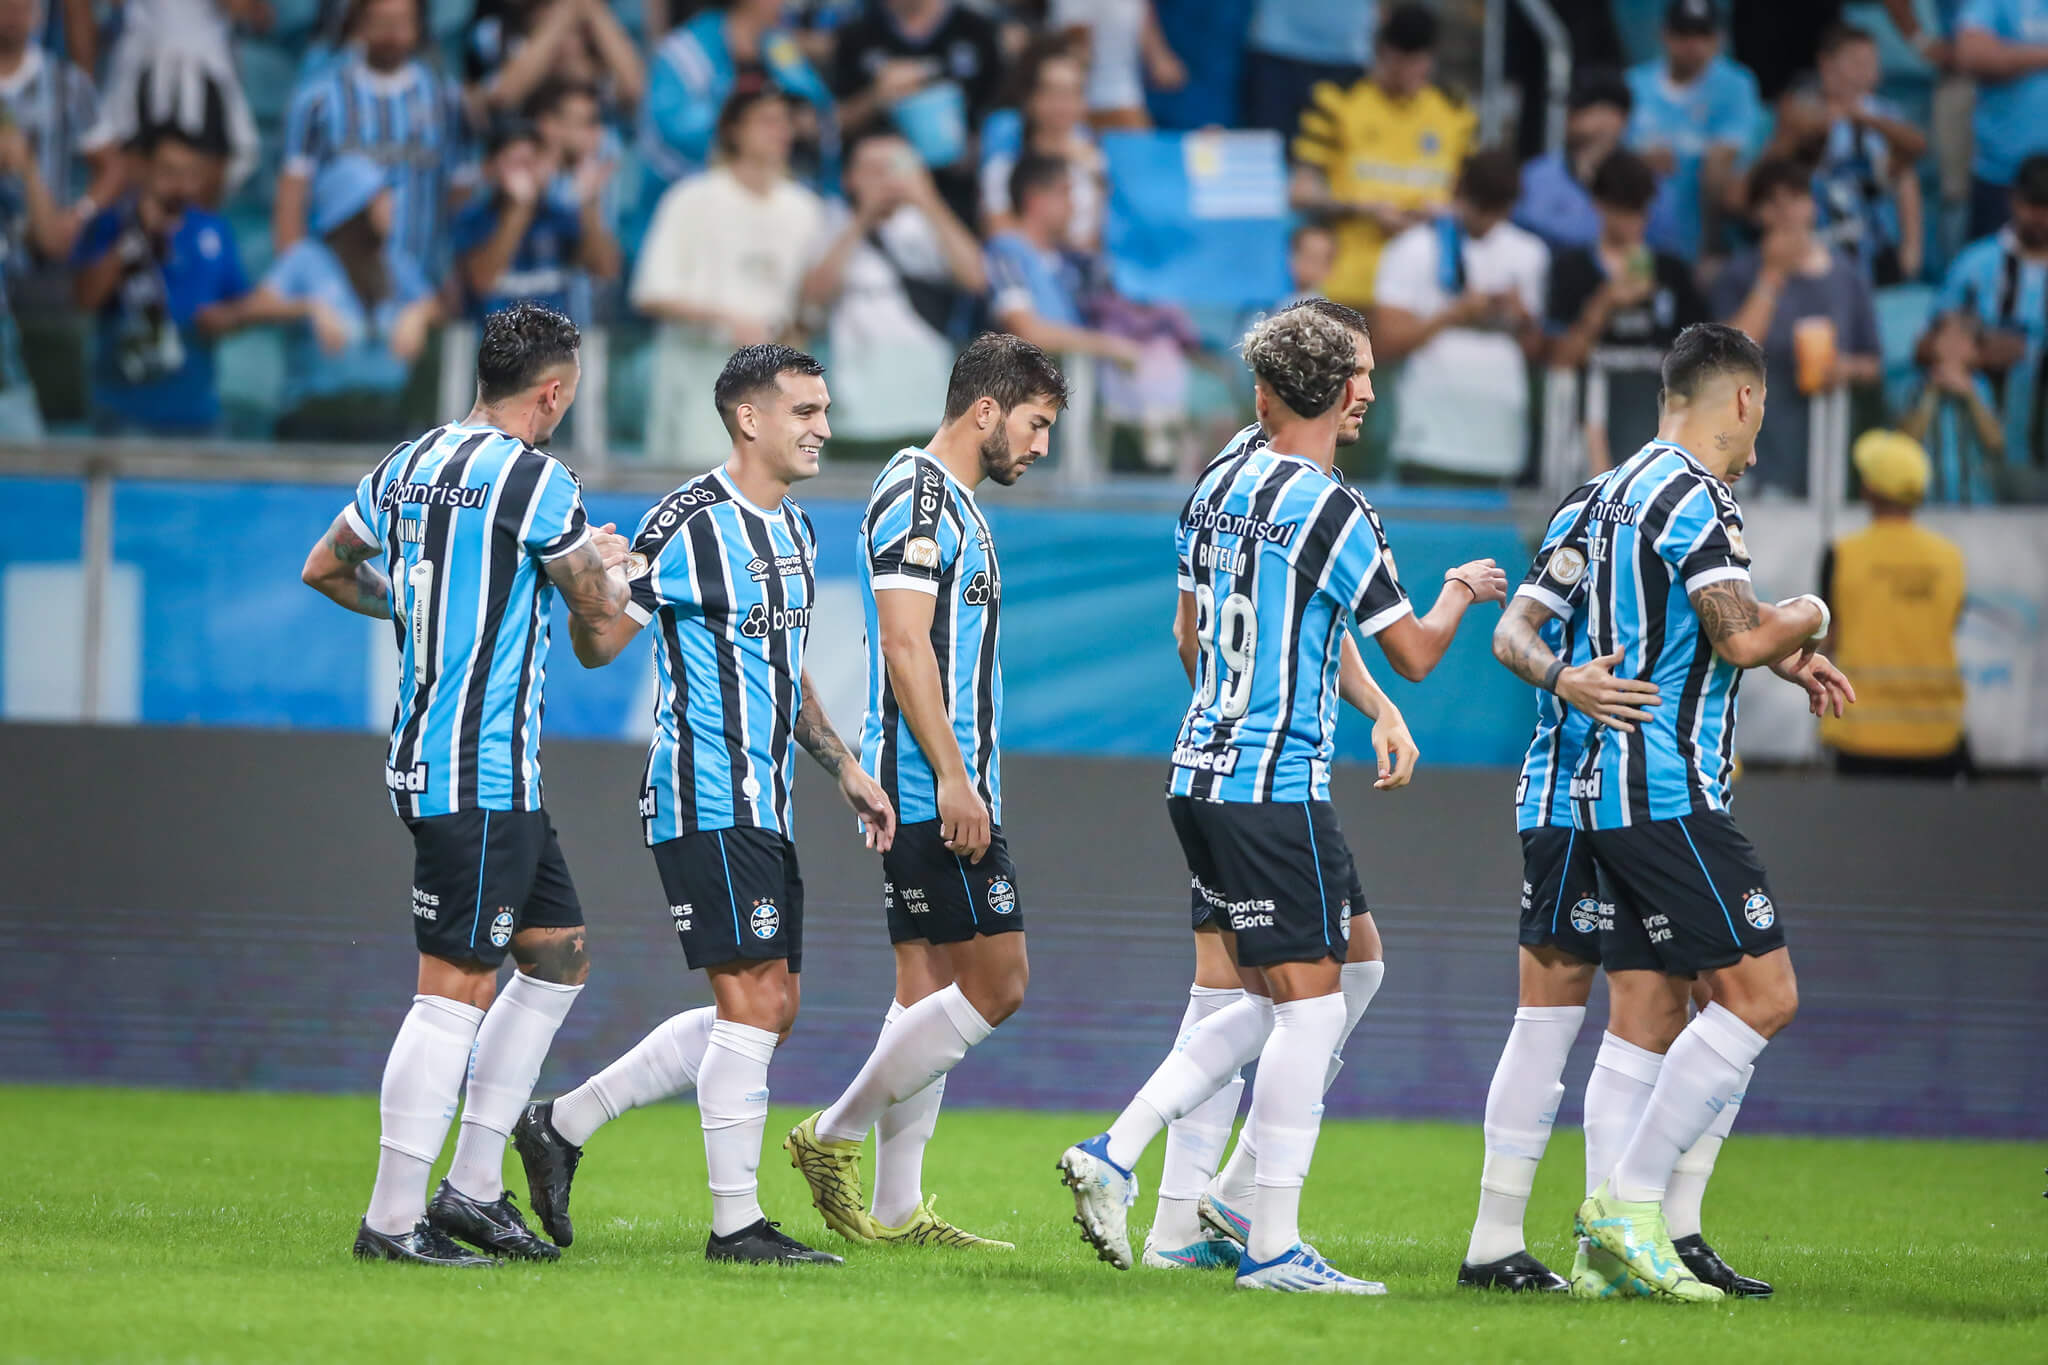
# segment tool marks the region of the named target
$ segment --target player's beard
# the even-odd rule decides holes
[[[1026,467],[1025,460],[1013,455],[1010,449],[1007,415],[984,440],[979,449],[980,462],[985,475],[1002,486],[1011,486],[1020,478]]]

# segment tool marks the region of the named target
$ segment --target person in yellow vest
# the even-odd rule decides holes
[[[1852,455],[1872,517],[1866,529],[1838,538],[1823,559],[1820,594],[1832,610],[1832,629],[1821,649],[1855,681],[1859,702],[1846,716],[1822,718],[1822,740],[1834,752],[1837,771],[1846,775],[1958,778],[1969,773],[1969,757],[1964,732],[1965,691],[1955,644],[1966,589],[1964,558],[1959,546],[1913,519],[1929,482],[1930,463],[1922,444],[1901,432],[1869,431],[1856,441]]]
[[[1434,215],[1449,202],[1457,172],[1474,144],[1475,112],[1433,84],[1440,21],[1429,7],[1414,2],[1393,6],[1377,34],[1372,72],[1346,89],[1328,81],[1315,85],[1292,146],[1291,200],[1296,210],[1337,229],[1337,260],[1324,288],[1329,298],[1361,310],[1373,304],[1380,249],[1399,232]]]

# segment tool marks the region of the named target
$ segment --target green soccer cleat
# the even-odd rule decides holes
[[[1604,1183],[1581,1204],[1576,1220],[1584,1235],[1616,1258],[1624,1268],[1661,1296],[1688,1302],[1717,1302],[1724,1297],[1721,1290],[1698,1280],[1681,1260],[1671,1241],[1659,1201],[1630,1202],[1613,1197],[1608,1183]]]
[[[1627,1269],[1615,1256],[1590,1238],[1582,1236],[1577,1239],[1578,1249],[1569,1279],[1569,1296],[1581,1299],[1645,1298],[1654,1296],[1655,1291]]]
[[[790,1154],[792,1166],[802,1175],[811,1191],[813,1202],[828,1227],[850,1241],[864,1242],[877,1240],[877,1230],[865,1207],[860,1172],[861,1143],[857,1141],[829,1141],[819,1138],[815,1128],[822,1115],[822,1110],[806,1118],[788,1133],[782,1147]]]
[[[980,1236],[961,1229],[936,1215],[933,1208],[934,1197],[928,1197],[900,1227],[888,1227],[869,1217],[874,1239],[882,1243],[995,1251],[1015,1251],[1015,1245],[1010,1242]]]

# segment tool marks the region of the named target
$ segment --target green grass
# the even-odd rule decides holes
[[[1109,1270],[1080,1245],[1052,1165],[1062,1145],[1097,1129],[1103,1118],[960,1110],[944,1113],[926,1171],[942,1211],[969,1228],[1017,1241],[1013,1256],[842,1247],[823,1230],[777,1144],[797,1113],[775,1112],[763,1172],[764,1205],[795,1234],[848,1253],[845,1268],[790,1271],[708,1266],[701,1258],[709,1214],[695,1109],[682,1103],[631,1115],[593,1139],[576,1189],[577,1242],[558,1265],[455,1274],[356,1264],[347,1255],[375,1162],[376,1111],[373,1099],[0,1087],[13,1152],[0,1204],[0,1358],[28,1360],[592,1360],[656,1358],[708,1362],[1183,1360],[1252,1351],[1258,1361],[1640,1359],[1671,1349],[1725,1361],[2048,1359],[2041,1151],[2017,1144],[1831,1141],[1740,1136],[1728,1145],[1708,1201],[1708,1234],[1733,1263],[1777,1282],[1776,1300],[1708,1308],[1474,1295],[1451,1286],[1472,1213],[1480,1152],[1477,1128],[1438,1124],[1327,1123],[1304,1204],[1306,1231],[1339,1266],[1388,1281],[1390,1298],[1329,1300],[1234,1294],[1221,1276]],[[1580,1153],[1576,1132],[1558,1133],[1528,1220],[1536,1253],[1564,1263]],[[1150,1221],[1149,1192],[1133,1221]]]

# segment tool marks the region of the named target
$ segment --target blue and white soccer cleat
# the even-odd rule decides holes
[[[1148,1235],[1140,1261],[1141,1266],[1158,1269],[1237,1269],[1243,1253],[1235,1241],[1209,1233],[1193,1243],[1177,1248],[1163,1248],[1156,1246]]]
[[[1347,1275],[1330,1266],[1313,1247],[1298,1241],[1284,1253],[1265,1263],[1254,1262],[1248,1253],[1240,1263],[1235,1280],[1236,1288],[1288,1292],[1337,1293],[1359,1295],[1383,1295],[1387,1292],[1385,1284]]]
[[[1116,1165],[1107,1155],[1108,1133],[1099,1134],[1064,1151],[1057,1164],[1064,1182],[1074,1194],[1075,1222],[1080,1226],[1083,1239],[1095,1248],[1100,1258],[1120,1270],[1129,1270],[1133,1262],[1127,1231],[1128,1211],[1138,1196],[1138,1182],[1133,1172]]]
[[[1198,1216],[1203,1225],[1220,1236],[1227,1238],[1242,1248],[1248,1244],[1249,1219],[1241,1213],[1209,1192],[1204,1192],[1198,1203]]]

